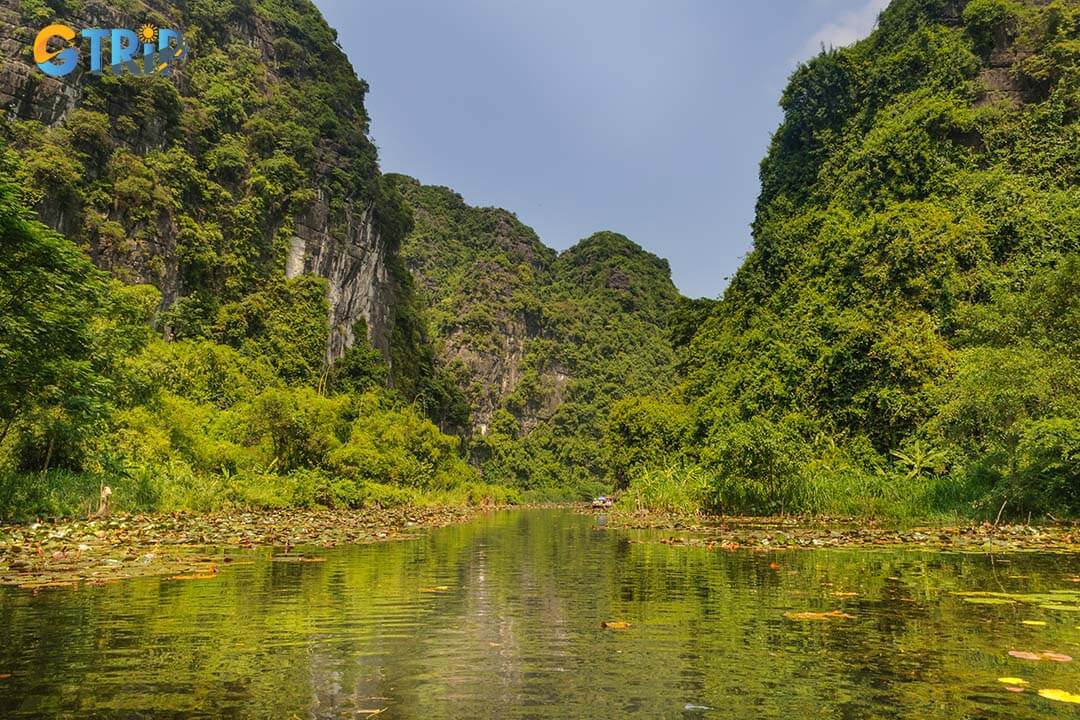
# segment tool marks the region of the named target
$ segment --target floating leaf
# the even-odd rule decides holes
[[[1006,686],[1005,689],[1006,691],[1016,693],[1021,693],[1025,691],[1023,687],[1013,686]]]
[[[168,579],[177,581],[198,580],[205,580],[217,578],[217,574],[182,574],[173,576]]]
[[[1025,625],[1032,626],[1045,626],[1048,624],[1044,621],[1024,620],[1020,622]]]
[[[4,674],[0,674],[0,680],[6,680],[12,677],[10,673],[2,673]]]
[[[441,585],[439,586],[429,587],[421,589],[421,592],[430,593],[437,593],[446,592],[450,590],[450,586]]]
[[[990,597],[966,597],[962,599],[967,603],[985,605],[1012,605],[1016,603],[1016,601],[1006,598]]]
[[[1061,611],[1080,612],[1080,606],[1076,605],[1066,605],[1055,603],[1047,603],[1039,606],[1041,608],[1045,609]]]
[[[1040,655],[1032,652],[1011,650],[1007,653],[1012,657],[1019,659],[1034,661],[1038,661],[1042,659]]]
[[[1051,700],[1065,703],[1080,704],[1080,695],[1075,694],[1059,689],[1039,689],[1038,694],[1042,697]]]
[[[1008,677],[1004,677],[1002,678],[998,678],[998,682],[1003,684],[1019,686],[1023,685],[1027,685],[1030,683],[1022,678]]]
[[[806,621],[836,619],[854,619],[854,616],[839,610],[824,612],[795,612],[791,611],[783,613],[785,617],[791,620]]]
[[[630,627],[630,623],[623,621],[605,621],[601,623],[601,629],[618,630],[625,630]]]
[[[1070,662],[1074,659],[1070,656],[1050,651],[1043,651],[1041,655],[1043,659],[1056,662]]]

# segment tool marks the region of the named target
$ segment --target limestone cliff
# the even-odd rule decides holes
[[[428,326],[439,360],[469,399],[476,460],[501,452],[491,442],[491,435],[534,436],[559,449],[535,446],[529,452],[561,454],[576,446],[581,450],[551,463],[585,475],[598,460],[595,440],[611,403],[630,394],[666,391],[674,373],[674,355],[667,333],[667,322],[679,299],[666,263],[615,232],[599,232],[560,254],[543,244],[534,231],[505,209],[472,207],[450,188],[426,186],[411,178],[391,174],[387,179],[399,190],[413,213],[414,226],[403,242],[400,255],[416,278],[428,305]]]
[[[372,343],[389,359],[396,287],[386,259],[394,250],[394,205],[381,191],[375,150],[367,136],[366,85],[357,77],[312,3],[269,0],[204,3],[132,0],[126,3],[0,0],[0,105],[4,110],[3,136],[21,160],[26,188],[43,221],[84,245],[97,263],[125,281],[150,283],[161,289],[168,331],[191,335],[212,319],[214,308],[276,277],[312,273],[326,279],[331,327],[327,356],[333,360],[354,342],[354,328],[366,326]],[[139,27],[144,23],[181,30],[191,50],[188,60],[169,79],[90,75],[85,58],[73,74],[54,80],[34,67],[30,45],[40,28],[55,20],[73,27]]]

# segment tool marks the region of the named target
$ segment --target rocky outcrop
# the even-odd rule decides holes
[[[257,229],[266,247],[279,247],[281,235],[292,236],[282,251],[284,262],[270,263],[289,278],[301,273],[313,273],[327,279],[331,332],[327,349],[329,359],[336,359],[355,341],[354,330],[362,319],[373,343],[388,360],[396,289],[387,268],[388,248],[376,223],[372,200],[359,196],[349,196],[330,180],[340,169],[356,162],[353,149],[319,139],[318,158],[309,177],[313,198],[306,207],[290,213],[285,220],[293,225],[284,229],[272,223]],[[53,19],[24,15],[29,4],[16,0],[0,0],[0,105],[8,120],[40,122],[47,126],[63,126],[72,110],[83,106],[88,83],[102,81],[85,70],[85,64],[65,78],[49,78],[34,67],[31,46],[37,31]],[[119,251],[92,234],[82,238],[95,262],[124,281],[150,283],[160,288],[166,309],[191,291],[177,265],[178,224],[173,213],[163,212],[155,222],[132,220],[121,210],[109,210],[107,220],[115,222],[128,238],[140,229],[138,245]],[[127,3],[128,11],[120,11],[115,4],[89,0],[54,18],[76,29],[91,27],[138,27],[145,22],[186,30],[191,19],[185,4],[160,1]],[[229,14],[226,27],[214,28],[222,36],[256,50],[265,61],[267,85],[281,81],[275,74],[282,32],[255,11]],[[43,221],[59,231],[77,238],[83,227],[80,207],[67,205],[68,201],[46,195],[37,209]],[[154,127],[152,122],[139,130],[138,140],[113,132],[114,145],[142,156],[176,142],[176,127]],[[341,119],[366,128],[362,99],[363,85],[357,81],[359,99],[351,111],[357,117]],[[183,98],[192,94],[182,65],[170,78]],[[341,70],[349,64],[338,48],[331,46],[322,51]]]

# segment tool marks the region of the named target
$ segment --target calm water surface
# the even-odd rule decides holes
[[[363,718],[380,709],[379,718],[918,718],[1077,718],[1079,707],[1037,697],[1038,687],[1080,691],[1080,612],[1027,605],[973,605],[953,591],[1044,592],[1079,590],[1080,558],[1044,554],[984,555],[828,550],[760,553],[674,548],[648,541],[653,535],[599,530],[594,518],[563,511],[506,512],[410,541],[320,551],[326,563],[271,563],[260,554],[253,564],[229,566],[215,579],[202,581],[138,580],[100,587],[39,592],[0,587],[0,675],[0,717],[110,717]],[[802,623],[784,618],[784,612],[843,610],[855,618]],[[1052,651],[1078,658],[1066,663],[1012,659],[1009,650]],[[1027,692],[1012,693],[996,680],[1009,675],[1030,681]],[[627,620],[627,631],[602,630],[604,620]]]

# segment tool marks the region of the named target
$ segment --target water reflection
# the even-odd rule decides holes
[[[257,562],[229,567],[214,580],[182,582],[154,578],[94,588],[39,593],[0,588],[0,675],[0,717],[362,717],[377,709],[384,718],[548,717],[897,718],[1045,718],[1071,716],[1072,708],[1037,697],[1033,689],[1048,687],[1080,692],[1080,663],[1032,662],[1009,658],[1008,650],[1054,651],[1080,657],[1080,614],[1028,605],[973,605],[953,591],[1047,592],[1078,587],[1067,580],[1080,573],[1076,557],[1046,555],[987,556],[858,551],[731,553],[640,542],[646,535],[599,530],[593,519],[559,511],[501,513],[469,525],[443,529],[419,540],[328,550],[324,564]],[[800,623],[784,618],[785,611],[845,610],[855,618]],[[1029,680],[1029,691],[1010,694],[997,679],[1007,675]],[[602,630],[602,620],[628,620],[625,631]]]

